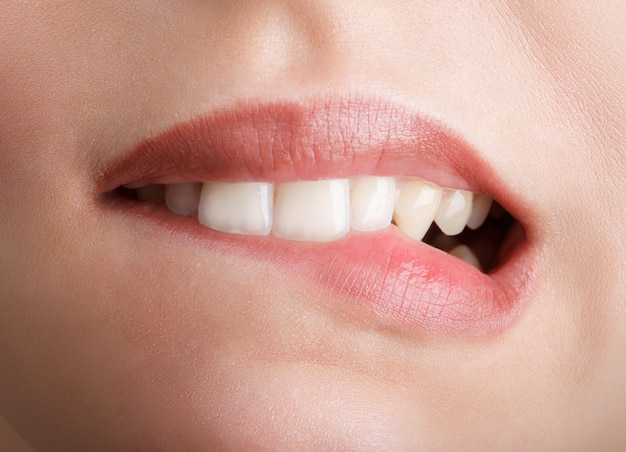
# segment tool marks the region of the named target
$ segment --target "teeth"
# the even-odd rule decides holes
[[[274,223],[272,232],[276,237],[293,240],[321,242],[336,240],[346,234],[350,227],[350,211],[349,182],[345,179],[336,179],[333,180],[308,181],[280,184],[276,190]]]
[[[468,246],[464,245],[459,245],[447,252],[450,253],[449,254],[459,258],[473,266],[478,269],[479,269],[482,273],[483,269],[477,257],[474,253]]]
[[[371,231],[383,229],[390,225],[393,213],[396,194],[396,188],[395,179],[390,177],[383,177],[365,176],[351,181],[350,195],[351,209],[351,225],[352,229],[360,231]]]
[[[178,184],[173,184],[165,186],[165,201],[167,206],[170,211],[178,215],[187,216],[194,214],[198,208],[200,198],[200,194],[202,186],[200,183],[182,183]]]
[[[473,193],[463,190],[444,190],[440,206],[435,217],[435,222],[444,234],[452,236],[462,232],[471,214],[472,201]]]
[[[409,236],[416,240],[421,240],[428,230],[438,209],[442,195],[442,189],[432,184],[420,181],[410,181],[403,185],[400,191],[396,204],[394,214],[394,219],[398,227]]]
[[[351,180],[339,179],[285,183],[276,185],[260,182],[231,183],[215,182],[162,185],[135,183],[128,186],[134,186],[139,200],[154,203],[165,203],[170,211],[178,215],[193,215],[197,210],[199,222],[207,227],[224,232],[251,235],[266,235],[271,233],[277,237],[290,240],[321,242],[337,240],[353,229],[357,231],[373,231],[387,228],[393,220],[400,230],[415,240],[422,240],[434,221],[442,231],[428,240],[431,245],[443,250],[450,249],[449,253],[483,270],[474,249],[485,263],[495,251],[486,250],[486,244],[478,245],[473,240],[471,249],[455,238],[466,226],[472,229],[480,229],[488,215],[505,214],[504,210],[487,195],[477,195],[465,190],[443,189],[436,185],[422,180],[411,180],[374,176],[363,176]]]
[[[273,184],[253,182],[247,183],[231,183],[211,182],[203,184],[198,211],[198,218],[200,223],[206,226],[223,232],[253,235],[268,235],[272,228],[272,214]]]
[[[487,217],[491,208],[493,201],[490,197],[480,194],[482,195],[475,195],[473,199],[472,206],[472,211],[470,216],[467,222],[467,225],[470,229],[475,230],[479,228],[483,224]]]

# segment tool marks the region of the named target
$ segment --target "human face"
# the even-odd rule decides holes
[[[600,450],[626,444],[626,382],[625,229],[626,70],[626,2],[598,2],[246,1],[77,2],[5,2],[0,9],[0,407],[5,427],[36,449],[254,450],[258,449],[379,450]],[[304,202],[286,182],[349,179],[364,175],[387,176],[402,189],[425,190],[419,179],[449,190],[462,189],[496,199],[492,217],[510,218],[475,234],[486,273],[432,247],[448,247],[451,239],[428,237],[426,245],[407,236],[414,224],[397,213],[395,224],[374,232],[348,231],[297,237],[308,222],[279,238],[280,219],[269,236],[220,232],[169,210],[135,185],[187,182],[264,182],[272,185],[287,222]],[[213,186],[218,201],[233,193],[235,186]],[[338,182],[334,199],[346,200],[346,182]],[[303,215],[326,203],[309,201]],[[178,200],[184,211],[188,193]]]

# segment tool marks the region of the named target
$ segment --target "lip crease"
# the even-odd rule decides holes
[[[309,102],[247,103],[192,119],[138,145],[106,167],[96,179],[96,191],[101,196],[123,185],[139,182],[163,184],[190,181],[266,181],[275,183],[330,178],[348,178],[366,174],[422,178],[444,187],[465,189],[491,196],[526,227],[530,210],[466,141],[441,123],[404,105],[375,98],[330,97]],[[148,206],[105,196],[111,206],[132,213],[138,220],[171,233],[180,234],[198,244],[225,253],[244,253],[255,258],[278,263],[283,270],[307,277],[322,289],[336,292],[357,310],[364,306],[383,322],[423,332],[476,336],[495,336],[511,326],[528,303],[536,275],[536,255],[528,236],[510,252],[504,263],[488,274],[484,274],[465,262],[427,245],[407,238],[395,227],[372,233],[351,233],[338,241],[315,244],[280,240],[271,236],[251,237],[220,233],[201,226],[195,218],[175,216],[162,207]]]

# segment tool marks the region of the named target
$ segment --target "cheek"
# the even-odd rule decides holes
[[[72,190],[60,183],[52,189],[33,177],[33,185],[18,184],[11,193],[6,185],[1,188],[5,193],[0,225],[0,335],[0,410],[22,430],[51,439],[65,431],[80,431],[97,437],[123,418],[117,411],[132,406],[144,407],[149,402],[137,388],[150,387],[154,390],[153,397],[166,392],[167,384],[176,387],[197,370],[197,361],[206,366],[206,349],[211,342],[211,322],[202,323],[208,315],[195,315],[194,305],[183,305],[181,298],[169,292],[179,283],[175,272],[145,271],[146,265],[121,231],[114,231],[80,198],[72,195]],[[198,297],[191,296],[189,301],[199,303]],[[117,239],[109,235],[120,232]]]

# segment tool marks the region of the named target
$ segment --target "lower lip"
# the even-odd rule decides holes
[[[326,243],[312,243],[280,240],[272,236],[247,236],[223,233],[201,226],[195,218],[175,216],[164,207],[117,199],[112,207],[130,215],[151,229],[157,228],[169,235],[192,241],[194,245],[229,255],[242,255],[276,264],[291,276],[306,277],[323,290],[339,294],[342,302],[351,304],[350,309],[370,311],[379,321],[390,326],[404,327],[414,331],[453,335],[489,337],[497,335],[511,326],[523,311],[529,300],[534,278],[532,253],[527,239],[515,247],[503,265],[490,274],[484,274],[465,262],[423,243],[410,240],[395,227],[372,233],[352,233],[337,241]]]

